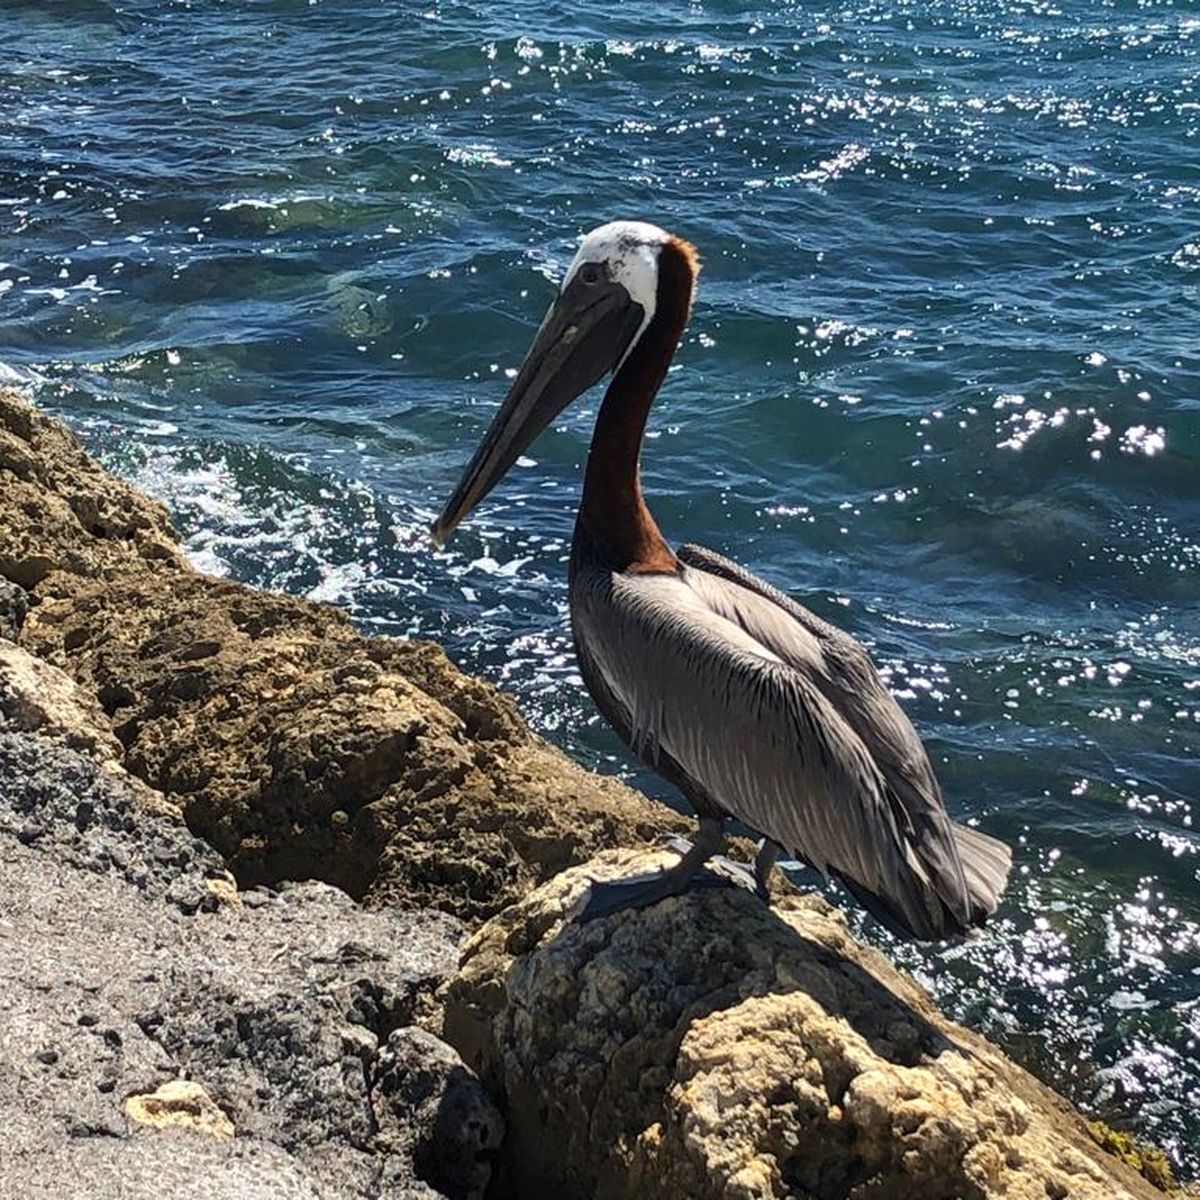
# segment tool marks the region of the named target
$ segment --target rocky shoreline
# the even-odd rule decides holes
[[[983,1039],[946,1020],[913,983],[849,935],[837,912],[817,897],[785,896],[771,913],[738,891],[703,891],[580,928],[568,919],[586,876],[623,871],[657,853],[650,844],[687,823],[618,783],[586,772],[528,730],[508,696],[458,671],[434,645],[361,636],[338,610],[200,575],[183,560],[163,506],[104,472],[66,429],[14,394],[0,392],[0,1101],[6,1124],[0,1197],[320,1197],[324,1200],[515,1197],[749,1198],[1155,1197],[1163,1194],[1096,1144],[1081,1116]]]

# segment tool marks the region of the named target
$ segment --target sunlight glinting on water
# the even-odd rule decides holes
[[[1172,3],[903,0],[837,5],[541,4],[534,10],[436,1],[418,13],[373,0],[313,0],[308,4],[78,0],[6,12],[0,100],[0,383],[18,382],[75,426],[107,463],[169,502],[198,567],[342,606],[373,633],[437,637],[461,664],[511,688],[532,723],[572,753],[664,797],[668,788],[629,759],[581,689],[566,619],[565,565],[595,395],[561,417],[445,552],[432,550],[425,531],[505,389],[582,231],[613,216],[649,217],[695,240],[705,261],[694,317],[652,419],[643,462],[647,489],[667,535],[728,552],[862,639],[927,740],[953,812],[1016,844],[1015,879],[1002,915],[978,942],[947,950],[900,946],[856,913],[855,926],[907,965],[948,1011],[982,1029],[1089,1110],[1161,1142],[1185,1171],[1200,1171],[1200,833],[1196,828],[1200,737],[1200,367],[1195,340],[1200,218],[1200,19]]]

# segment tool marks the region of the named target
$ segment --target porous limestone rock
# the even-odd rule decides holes
[[[363,637],[337,609],[196,573],[178,554],[163,507],[102,471],[63,427],[12,393],[0,393],[0,579],[20,586],[29,603],[16,634],[22,647],[75,680],[85,708],[94,703],[120,743],[122,766],[182,808],[190,827],[220,851],[243,886],[297,878],[321,878],[375,904],[432,905],[470,920],[486,918],[560,870],[608,846],[647,841],[688,822],[618,783],[586,772],[528,730],[512,700],[484,681],[464,675],[433,644]]]
[[[694,890],[651,907],[581,925],[568,919],[592,878],[609,878],[662,865],[667,855],[618,850],[564,873],[488,923],[466,943],[460,972],[447,989],[445,1035],[505,1103],[509,1130],[503,1154],[504,1196],[594,1196],[601,1200],[980,1200],[1131,1200],[1159,1193],[1093,1144],[1083,1120],[1061,1100],[980,1037],[944,1018],[915,984],[850,936],[838,912],[815,896],[786,898],[769,911],[747,892],[735,888]]]
[[[181,562],[165,506],[105,472],[82,448],[76,437],[62,424],[42,414],[15,392],[0,389],[0,576],[30,592],[52,572],[64,571],[104,577],[127,572],[133,560],[148,566]]]

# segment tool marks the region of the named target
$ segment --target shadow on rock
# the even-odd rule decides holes
[[[394,1153],[411,1158],[421,1178],[435,1181],[451,1200],[480,1200],[488,1186],[504,1135],[503,1121],[474,1074],[466,1069],[456,1051],[424,1030],[412,1027],[395,1031],[381,1051],[375,1085],[380,1141],[394,1143]]]

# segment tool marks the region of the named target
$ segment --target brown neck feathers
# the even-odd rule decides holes
[[[649,409],[666,374],[689,315],[698,263],[693,246],[672,236],[662,247],[659,257],[655,315],[616,374],[601,405],[589,453],[578,524],[596,551],[613,569],[639,572],[674,571],[678,564],[645,503],[640,485],[639,454]]]

